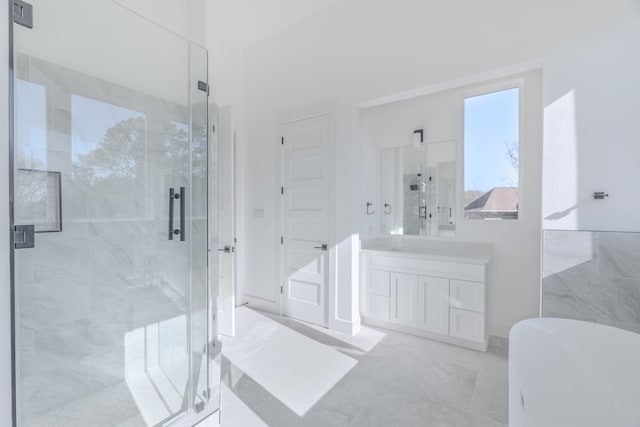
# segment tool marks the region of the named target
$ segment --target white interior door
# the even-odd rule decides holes
[[[235,133],[232,119],[231,106],[224,106],[219,109],[218,118],[218,224],[219,243],[218,256],[219,267],[218,271],[219,285],[219,332],[224,335],[235,336],[235,247],[236,243],[235,222],[235,155],[236,151],[235,142]]]
[[[329,126],[328,115],[320,115],[283,124],[282,160],[282,288],[283,314],[298,319],[321,325],[326,326],[326,297],[328,273],[328,160]]]

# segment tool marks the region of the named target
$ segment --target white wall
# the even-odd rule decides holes
[[[205,0],[200,0],[112,0],[115,2],[168,29],[184,38],[204,47],[205,43],[205,22],[204,18],[205,8]]]
[[[638,190],[640,148],[640,57],[637,53],[640,42],[640,1],[624,1],[617,15],[603,20],[598,26],[587,32],[581,33],[554,48],[545,59],[545,79],[544,92],[545,112],[544,177],[544,227],[550,229],[624,231],[640,231],[640,194]],[[605,190],[610,196],[605,201],[593,200],[592,193]]]
[[[243,47],[249,46],[294,24],[302,21],[342,0],[232,0],[207,0],[208,7],[216,10],[215,14],[210,16],[207,27],[219,31],[226,41],[230,41]]]
[[[9,78],[8,71],[9,67],[8,21],[8,1],[0,0],[0,34],[4,35],[0,39],[4,40],[0,45],[0,182],[0,193],[5,198],[0,205],[0,426],[10,426],[12,421],[11,343],[10,285],[10,241],[9,230],[10,226],[8,200],[9,185],[8,140],[9,135],[8,124],[8,100]]]
[[[354,104],[423,86],[427,86],[545,57],[557,44],[575,35],[598,27],[599,23],[619,15],[632,0],[586,3],[580,0],[527,2],[504,0],[442,2],[418,0],[382,0],[374,2],[363,0],[346,0],[313,17],[245,50],[245,94],[243,101],[245,111],[244,202],[243,222],[250,247],[246,254],[245,282],[246,294],[263,301],[277,301],[279,253],[278,173],[277,162],[279,133],[277,117],[281,114],[325,102],[334,102],[337,112],[335,215],[335,239],[338,244],[336,305],[338,318],[350,322],[358,321],[356,290],[358,224],[364,211],[359,194],[359,175],[357,115]],[[520,306],[512,305],[502,314],[491,315],[494,322],[509,323],[532,314],[537,301]],[[519,280],[521,273],[512,266],[504,266],[513,281]],[[265,209],[265,218],[254,218],[250,215],[255,208]],[[477,233],[478,239],[491,237],[492,229]],[[492,333],[505,334],[504,327],[494,326]],[[535,248],[539,239],[520,243]],[[532,301],[538,298],[528,289]]]
[[[521,95],[523,107],[522,115],[526,118],[522,124],[520,199],[520,219],[516,221],[491,221],[463,220],[461,207],[463,198],[462,171],[464,124],[464,95],[491,86],[493,82],[485,82],[362,110],[360,117],[361,131],[360,135],[362,158],[361,174],[362,182],[361,203],[368,201],[374,202],[376,214],[362,217],[360,224],[360,238],[374,237],[378,234],[381,208],[379,185],[379,154],[381,149],[411,145],[412,131],[421,128],[425,130],[425,143],[455,140],[457,144],[457,187],[458,191],[456,237],[448,240],[491,243],[494,255],[488,269],[488,304],[489,330],[491,334],[506,335],[511,325],[522,319],[537,316],[539,311],[541,195],[540,188],[542,145],[542,76],[540,71],[513,76],[508,76],[505,81],[524,80],[524,86]],[[499,79],[498,84],[506,79]]]

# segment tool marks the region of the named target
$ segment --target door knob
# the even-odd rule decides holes
[[[327,244],[323,244],[320,246],[313,247],[316,249],[320,249],[324,251],[327,251],[328,250],[328,246]]]
[[[224,246],[224,248],[220,249],[218,249],[218,251],[226,253],[229,253],[234,252],[234,248],[231,248],[233,247],[226,245],[228,246]]]

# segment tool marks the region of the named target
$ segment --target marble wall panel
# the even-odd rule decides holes
[[[90,238],[89,258],[94,274],[99,275],[107,271],[111,274],[119,276],[124,281],[131,279],[134,274],[133,236],[129,233],[116,231],[111,234],[105,234]]]
[[[103,316],[91,317],[54,327],[38,329],[35,333],[35,344],[36,350],[35,360],[36,372],[41,373],[75,365],[92,356],[106,352],[112,349],[122,347],[124,343],[124,334],[131,329],[132,315],[121,313],[111,313]]]
[[[91,385],[92,390],[99,390],[122,382],[126,380],[125,375],[125,347],[123,345],[109,350],[105,352],[96,354],[87,358],[82,362],[89,368]]]
[[[32,329],[22,327],[17,338],[19,342],[18,343],[20,350],[20,358],[19,362],[20,366],[20,374],[21,378],[28,377],[35,374],[35,331]]]
[[[408,235],[420,235],[420,221],[418,217],[419,207],[418,201],[419,194],[419,190],[411,190],[411,185],[417,185],[417,179],[416,174],[405,174],[403,177],[403,234]]]
[[[544,239],[544,252],[543,277],[547,277],[570,269],[579,266],[583,269],[595,273],[597,269],[598,233],[578,231],[546,231]]]
[[[87,367],[81,364],[46,372],[21,379],[20,395],[21,415],[24,425],[29,425],[29,420],[48,412],[52,409],[61,407],[71,402],[79,400],[91,392],[90,371]]]
[[[624,278],[635,280],[640,280],[640,234],[630,233],[604,233],[599,233],[600,238],[598,247],[599,253],[598,261],[599,271],[600,275],[605,277]]]
[[[634,331],[640,331],[640,233],[593,232],[545,230],[544,235],[543,278],[543,316],[568,318],[602,323]]]
[[[33,329],[45,328],[54,325],[59,325],[85,318],[90,316],[89,303],[89,288],[86,281],[82,281],[75,279],[54,277],[50,280],[40,281],[35,285],[22,287],[17,289],[19,320],[22,327]]]
[[[74,236],[66,235],[64,231],[64,213],[63,216],[63,233],[40,233],[36,235],[36,246],[33,251],[34,273],[34,282],[47,282],[55,279],[59,279],[63,280],[71,278],[76,279],[88,279],[93,273],[90,255],[91,239],[87,236],[78,237]]]

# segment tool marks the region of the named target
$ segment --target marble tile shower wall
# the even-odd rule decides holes
[[[640,333],[640,233],[569,231],[545,230],[544,235],[543,276],[543,317],[561,317],[602,323],[634,331]]]
[[[416,235],[420,234],[420,220],[417,214],[419,210],[419,189],[412,190],[411,186],[418,186],[418,180],[415,173],[403,174],[403,199],[404,203],[403,210],[403,234],[407,234]]]
[[[178,103],[160,99],[27,56],[19,56],[17,63],[17,78],[44,89],[46,100],[41,107],[46,113],[46,129],[25,130],[41,137],[17,141],[17,167],[58,171],[62,172],[62,232],[36,234],[35,249],[16,251],[16,285],[19,319],[19,359],[21,410],[23,421],[88,395],[125,381],[126,336],[130,331],[184,316],[186,309],[188,252],[181,245],[167,245],[167,193],[170,183],[188,179],[188,149],[171,151],[167,145],[187,139],[188,108]],[[121,120],[130,120],[132,127],[123,134],[114,133],[119,142],[136,137],[130,148],[139,151],[124,153],[110,171],[119,182],[110,187],[103,186],[97,192],[81,165],[99,145],[100,141],[83,140],[92,134],[81,135],[72,115],[83,113],[72,108],[73,96],[80,96],[119,109],[113,115]],[[24,102],[31,102],[32,110],[40,107],[25,92],[16,94]],[[94,180],[100,178],[105,168],[94,164]],[[125,174],[117,176],[121,168],[133,167],[133,178]],[[178,337],[177,342],[186,346],[185,339]],[[100,126],[100,119],[89,126]],[[187,328],[178,327],[178,335]],[[19,129],[21,117],[17,117]]]

